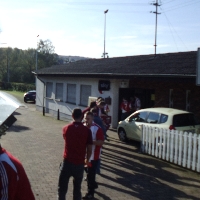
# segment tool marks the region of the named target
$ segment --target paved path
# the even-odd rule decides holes
[[[146,200],[167,199],[171,200],[174,199],[193,199],[195,200],[200,199],[200,174],[188,170],[154,158],[149,156],[138,153],[138,145],[132,142],[128,144],[121,143],[118,139],[116,132],[110,131],[108,133],[111,141],[106,143],[103,150],[101,176],[97,175],[97,179],[99,187],[95,195],[95,199],[102,200],[129,200],[142,199]],[[42,113],[35,111],[35,104],[28,104],[28,109],[22,108],[18,109],[15,115],[18,120],[14,125],[7,133],[7,135],[1,138],[1,145],[17,157],[23,164],[30,180],[33,190],[37,200],[56,200],[59,165],[62,158],[63,148],[64,142],[62,138],[61,128],[67,123],[63,121],[59,121],[48,116],[43,117]],[[67,195],[67,199],[72,199],[72,180],[70,180],[69,190]],[[82,193],[86,193],[86,182],[82,182]]]

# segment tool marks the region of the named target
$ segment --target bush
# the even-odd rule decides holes
[[[18,83],[5,83],[5,82],[1,84],[1,89],[7,90],[11,90],[25,92],[31,90],[35,90],[35,84]]]

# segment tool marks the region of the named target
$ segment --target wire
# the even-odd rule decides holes
[[[171,28],[172,26],[172,28],[179,38],[181,42],[182,42],[185,47],[187,51],[189,51],[187,47],[184,43],[182,39],[180,37],[176,31],[173,27],[168,18],[164,11],[161,13],[163,13],[167,20],[168,24],[170,28],[170,30],[172,34],[173,39],[177,49],[178,51],[178,46],[177,45],[172,31]],[[162,8],[161,7],[161,9],[162,9]],[[170,25],[171,25],[171,26],[170,27]]]
[[[200,1],[199,0],[195,2],[190,1],[186,2],[185,2],[181,4],[177,4],[176,6],[167,8],[166,7],[165,12],[166,12],[181,8],[187,6],[189,6],[193,4],[200,3]],[[190,4],[190,2],[191,2],[191,3]],[[183,5],[184,4],[186,5]]]

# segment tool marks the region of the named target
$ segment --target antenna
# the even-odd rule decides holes
[[[152,5],[156,6],[156,11],[152,13],[156,14],[156,20],[155,24],[156,22],[155,27],[155,45],[154,43],[155,49],[155,58],[156,56],[157,42],[157,15],[160,14],[162,14],[157,12],[158,10],[158,6],[161,6],[158,4],[158,0],[156,0],[156,3],[152,3]]]

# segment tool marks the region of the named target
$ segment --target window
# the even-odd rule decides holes
[[[150,112],[149,117],[148,115],[147,122],[149,123],[153,123],[154,124],[158,123],[160,114],[155,112]]]
[[[67,84],[67,102],[70,103],[76,104],[76,84]]]
[[[55,99],[63,100],[63,83],[56,83],[56,94]]]
[[[161,114],[160,123],[165,123],[168,119],[168,115]]]
[[[52,98],[53,88],[53,83],[51,82],[47,82],[46,87],[46,97],[51,98]]]
[[[182,114],[174,115],[173,120],[173,126],[177,127],[192,126],[196,125],[198,124],[196,120],[195,119],[194,115],[189,113],[190,114]]]
[[[91,97],[91,86],[89,85],[81,85],[80,98],[80,105],[85,106],[89,105],[88,104],[88,99],[90,95]]]
[[[146,122],[146,119],[148,112],[138,112],[138,115],[136,119],[135,117],[135,121],[138,122]]]

